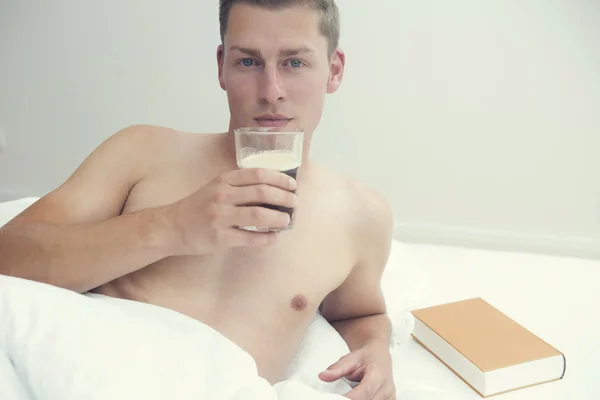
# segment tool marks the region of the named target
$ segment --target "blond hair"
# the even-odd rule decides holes
[[[221,41],[224,43],[224,41],[227,30],[230,11],[235,4],[245,4],[272,9],[280,9],[300,5],[308,6],[320,13],[320,33],[328,39],[329,54],[331,55],[337,48],[339,44],[340,30],[340,21],[339,10],[334,0],[220,0],[219,15]]]

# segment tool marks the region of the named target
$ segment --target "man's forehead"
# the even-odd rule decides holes
[[[286,41],[286,43],[279,43],[279,47],[294,48],[306,47],[313,48],[318,47],[325,38],[320,31],[319,15],[317,11],[305,6],[293,6],[274,9],[239,3],[231,9],[228,22],[228,28],[225,36],[228,41],[228,47],[234,45],[242,47],[258,47],[257,41],[272,42]]]

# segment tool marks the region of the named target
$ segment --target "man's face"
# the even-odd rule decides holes
[[[307,7],[292,7],[274,10],[243,4],[238,4],[231,8],[225,42],[218,50],[219,78],[221,87],[227,91],[231,117],[231,128],[264,126],[269,127],[302,128],[308,134],[312,133],[320,121],[326,94],[336,91],[343,77],[344,55],[339,49],[330,59],[328,52],[328,40],[319,32],[319,13]]]

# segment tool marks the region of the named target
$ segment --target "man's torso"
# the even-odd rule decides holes
[[[285,370],[322,300],[346,279],[357,258],[356,247],[352,241],[354,200],[348,195],[347,180],[312,164],[299,170],[295,224],[295,229],[279,233],[276,245],[264,248],[235,248],[202,256],[182,257],[170,257],[95,289],[99,293],[146,302],[175,310],[210,325],[255,357],[260,374],[272,382],[282,379]],[[192,193],[219,175],[237,167],[222,156],[221,149],[229,143],[220,135],[209,136],[173,133],[174,137],[151,172],[132,189],[123,209],[123,214],[172,203]]]

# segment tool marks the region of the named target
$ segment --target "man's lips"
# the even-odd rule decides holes
[[[287,125],[292,119],[282,115],[263,115],[256,118],[255,119],[259,125],[259,126],[264,127],[283,127]]]

